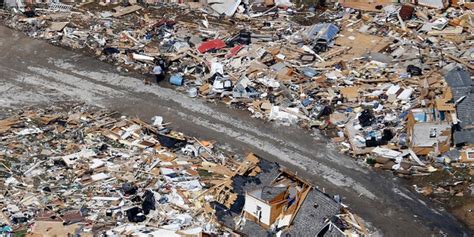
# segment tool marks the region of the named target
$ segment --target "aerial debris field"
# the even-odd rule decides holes
[[[408,2],[339,0],[322,3],[281,0],[249,1],[220,0],[207,2],[115,1],[99,2],[41,1],[6,1],[0,15],[3,24],[34,38],[88,55],[114,65],[120,73],[140,73],[146,76],[142,87],[155,83],[195,98],[247,111],[249,119],[261,119],[283,126],[293,126],[325,135],[338,151],[356,160],[366,169],[383,170],[405,179],[412,191],[424,196],[451,212],[470,229],[474,229],[474,215],[470,214],[474,201],[474,84],[472,78],[474,56],[473,39],[474,14],[472,2],[421,0],[416,3]],[[0,120],[0,186],[7,191],[0,194],[3,213],[0,219],[0,233],[23,231],[33,235],[63,235],[81,232],[85,235],[138,235],[203,236],[209,235],[250,236],[261,234],[305,236],[308,232],[319,235],[368,236],[370,231],[364,226],[364,221],[343,204],[337,194],[327,194],[290,170],[255,154],[237,154],[219,149],[218,143],[184,135],[167,127],[160,115],[150,123],[81,105],[61,111],[57,109],[19,110]],[[312,223],[303,216],[307,214],[322,219]],[[325,207],[316,212],[319,201]]]

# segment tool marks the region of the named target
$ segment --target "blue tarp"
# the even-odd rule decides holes
[[[426,115],[423,111],[423,113],[413,113],[414,119],[418,122],[426,122]]]

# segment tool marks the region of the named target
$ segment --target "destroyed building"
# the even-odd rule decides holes
[[[129,235],[170,236],[202,236],[220,234],[229,234],[233,236],[246,236],[235,228],[235,224],[225,225],[219,221],[212,203],[226,210],[242,208],[250,213],[251,200],[241,198],[244,194],[241,185],[242,180],[264,180],[266,175],[279,169],[277,164],[268,162],[252,154],[242,157],[216,149],[216,142],[195,139],[165,127],[162,117],[155,116],[151,125],[136,118],[117,117],[114,113],[79,106],[68,112],[36,110],[25,111],[0,120],[0,188],[5,191],[0,194],[1,217],[0,222],[0,234],[23,232],[39,236],[66,236],[74,233],[83,236],[118,236]],[[284,221],[286,227],[290,226],[312,186],[295,176],[286,172],[280,174],[272,183],[272,187],[265,187],[264,198],[268,197],[268,191],[282,190],[282,193],[272,192],[280,198],[281,204],[272,212],[273,220]],[[326,203],[320,203],[321,209],[325,208]],[[253,219],[248,215],[244,215],[249,221]],[[283,190],[280,185],[287,185]]]

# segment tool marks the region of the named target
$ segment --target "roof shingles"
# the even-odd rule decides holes
[[[474,125],[474,84],[472,80],[469,72],[463,69],[459,68],[455,68],[446,74],[445,79],[448,84],[451,88],[453,95],[453,99],[456,100],[464,96],[466,96],[456,107],[456,111],[457,117],[460,121],[460,130],[454,131],[454,142],[457,144],[465,143],[470,144],[474,144],[474,129],[465,129]]]

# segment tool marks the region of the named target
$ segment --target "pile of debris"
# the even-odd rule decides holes
[[[228,209],[244,205],[235,201],[246,193],[242,190],[235,191],[234,179],[251,178],[256,179],[262,171],[260,167],[261,160],[251,153],[243,158],[217,148],[214,142],[189,137],[165,127],[162,117],[154,116],[152,126],[136,118],[129,118],[105,111],[77,106],[70,110],[56,109],[23,111],[0,121],[0,187],[2,191],[0,195],[0,234],[27,232],[41,236],[66,236],[70,235],[93,236],[109,236],[140,235],[155,236],[181,236],[226,235],[239,236],[232,225],[226,226],[217,220],[214,204]],[[312,187],[306,183],[305,187],[308,191]],[[283,206],[290,204],[280,201]],[[297,204],[304,202],[302,197]]]
[[[91,49],[101,60],[113,62],[122,70],[132,70],[155,74],[160,81],[166,76],[176,89],[193,97],[199,96],[210,101],[220,101],[232,106],[249,110],[253,117],[274,121],[283,124],[320,129],[339,145],[341,151],[366,160],[369,164],[394,171],[401,175],[426,175],[454,161],[463,162],[464,158],[444,159],[446,153],[461,146],[474,144],[474,122],[471,109],[474,104],[472,76],[474,55],[472,45],[474,20],[471,3],[435,1],[420,1],[418,5],[403,3],[341,0],[332,7],[316,12],[314,8],[298,8],[288,0],[259,2],[222,1],[205,4],[200,3],[133,5],[116,5],[88,3],[65,9],[53,9],[48,6],[5,16],[5,23],[13,28],[22,30],[32,37],[41,38],[66,47]]]

